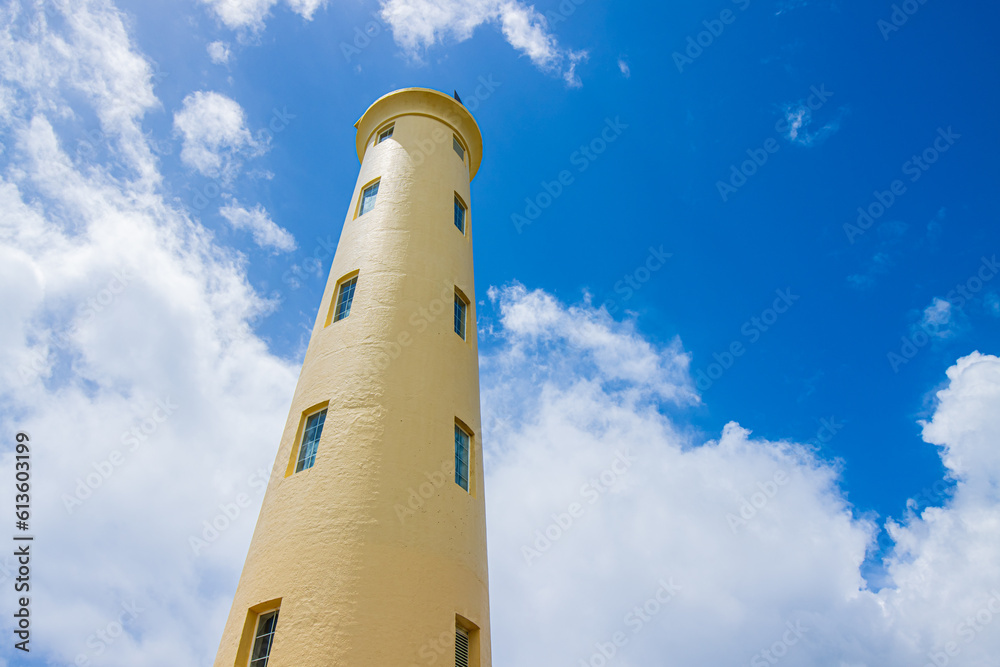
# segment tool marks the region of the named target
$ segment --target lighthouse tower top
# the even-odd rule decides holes
[[[482,159],[482,136],[478,125],[466,107],[452,97],[437,90],[413,87],[397,90],[383,96],[372,104],[355,124],[357,130],[356,139],[358,159],[363,162],[366,151],[375,143],[377,131],[387,123],[400,116],[409,115],[420,115],[434,117],[449,126],[462,146],[469,154],[469,174],[470,180],[476,175]],[[442,141],[451,141],[450,137],[444,137]]]

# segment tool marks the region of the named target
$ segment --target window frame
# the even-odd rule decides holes
[[[353,305],[353,301],[356,291],[359,276],[357,274],[338,283],[333,304],[334,309],[332,322],[339,322],[349,317]],[[346,313],[344,307],[345,291],[349,290],[347,298]]]
[[[360,271],[356,269],[340,278],[336,283],[333,289],[329,304],[328,312],[324,321],[324,328],[328,327],[332,324],[346,319],[350,315],[350,311],[353,307],[353,300],[357,293],[357,283]],[[341,298],[342,287],[353,280],[356,285],[352,291],[351,302],[348,313],[342,317],[339,316],[339,305]]]
[[[251,641],[248,667],[267,667],[273,646],[280,609],[281,607],[262,612],[258,614],[253,637]],[[266,636],[267,643],[266,656],[256,658],[254,657],[259,641]],[[274,619],[269,631],[262,635],[261,628],[264,622],[270,618]]]
[[[454,455],[455,459],[455,483],[469,495],[474,495],[473,482],[473,469],[474,435],[471,430],[460,420],[456,418],[454,424],[455,429],[454,433],[455,449]],[[465,460],[465,486],[460,482],[459,433],[465,436],[464,444]]]
[[[322,438],[322,429],[325,429],[325,425],[326,419],[329,415],[329,401],[327,400],[312,406],[302,411],[289,457],[288,463],[286,467],[285,479],[300,472],[305,472],[315,466],[315,460],[318,453],[318,448]],[[309,418],[321,412],[327,412],[316,446],[316,453],[313,457],[313,464],[308,468],[304,468],[298,471],[298,463],[304,441],[306,429]]]
[[[394,122],[393,122],[383,128],[376,133],[376,138],[375,145],[378,145],[392,137],[394,132]]]
[[[356,219],[373,210],[377,203],[377,197],[380,187],[380,182],[381,178],[379,177],[371,181],[362,188],[357,205],[355,219]],[[375,191],[373,195],[373,201],[370,208],[364,210],[365,197],[367,192],[374,187]]]
[[[461,615],[456,613],[455,618],[455,629],[456,667],[461,666],[458,653],[459,643],[458,637],[460,632],[467,639],[468,651],[468,660],[466,664],[470,667],[480,667],[481,663],[480,629],[476,624]]]
[[[468,218],[469,220],[469,207],[458,193],[454,192],[454,205],[456,209],[460,208],[462,212],[462,224],[461,228],[456,222],[455,226],[462,234],[464,236],[469,225]]]
[[[305,416],[302,429],[302,434],[299,440],[295,469],[296,473],[310,469],[315,466],[315,462],[318,452],[318,447],[320,443],[328,411],[326,407]],[[314,440],[310,440],[309,443],[312,447],[311,455],[308,448],[304,448],[306,444],[306,439],[309,434],[310,424],[314,419],[319,419],[318,432]],[[308,459],[310,465],[305,465]]]
[[[464,144],[459,139],[457,134],[453,134],[453,149],[463,162],[464,163],[467,150]]]
[[[270,613],[280,611],[282,598],[276,598],[248,607],[237,649],[235,664],[249,667],[256,638],[260,619]],[[273,649],[276,638],[276,622],[272,637],[268,660]]]
[[[463,341],[468,342],[469,315],[471,302],[460,289],[456,285],[455,290],[455,298],[453,316],[453,330]],[[459,317],[457,311],[460,303],[462,307],[461,331],[458,330]]]

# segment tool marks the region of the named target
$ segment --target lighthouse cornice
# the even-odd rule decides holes
[[[474,178],[481,163],[483,147],[481,131],[476,121],[464,105],[452,97],[439,91],[426,88],[412,87],[394,91],[383,96],[370,105],[355,124],[358,160],[363,162],[367,149],[372,146],[375,132],[387,123],[400,116],[413,115],[432,117],[449,126],[464,144],[464,148],[469,151],[469,179]]]

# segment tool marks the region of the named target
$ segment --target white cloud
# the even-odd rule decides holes
[[[516,284],[501,290],[492,288],[487,292],[491,300],[498,303],[503,318],[504,332],[510,342],[512,357],[521,358],[538,354],[552,346],[569,345],[573,352],[572,356],[554,356],[548,359],[545,366],[550,375],[577,371],[582,363],[595,368],[598,376],[611,383],[623,382],[663,399],[685,404],[699,403],[688,373],[690,356],[683,352],[679,340],[674,340],[666,350],[658,350],[640,336],[631,322],[617,323],[604,311],[593,308],[588,304],[566,309],[552,296],[541,290],[528,291],[524,286]]]
[[[0,84],[0,128],[9,128],[32,109],[61,120],[75,116],[68,99],[82,95],[97,116],[100,125],[90,133],[102,147],[110,151],[130,168],[142,170],[140,177],[148,181],[157,178],[149,148],[134,134],[140,130],[130,121],[134,116],[158,104],[153,91],[153,84],[158,72],[145,56],[130,50],[122,23],[97,19],[90,21],[79,15],[87,12],[71,12],[68,18],[74,22],[69,34],[57,35],[43,30],[30,44],[20,40],[21,31],[35,29],[33,24],[38,22],[32,11],[22,11],[21,2],[11,2],[0,8]],[[49,1],[42,6],[55,11],[57,4]]]
[[[257,32],[264,28],[265,20],[270,14],[272,8],[278,4],[279,0],[202,0],[223,24],[234,30],[247,30],[251,32]],[[289,8],[307,20],[311,19],[316,10],[326,5],[328,0],[284,0]]]
[[[996,444],[1000,423],[994,407],[1000,398],[1000,358],[974,355],[958,362],[925,436],[932,443],[946,443],[945,465],[956,474],[974,468],[981,477],[961,484],[949,504],[890,524],[899,546],[886,563],[890,584],[877,593],[868,588],[859,570],[873,541],[875,526],[852,509],[840,488],[838,466],[817,458],[810,446],[758,439],[736,424],[728,425],[718,440],[704,443],[668,417],[685,398],[682,372],[665,392],[654,369],[687,367],[680,345],[661,350],[651,346],[629,325],[614,322],[586,304],[567,308],[545,293],[516,287],[491,291],[502,311],[495,343],[482,361],[495,664],[590,664],[620,631],[627,641],[610,664],[661,664],[666,656],[675,664],[771,664],[760,652],[781,642],[789,622],[803,630],[781,662],[790,665],[886,665],[903,667],[927,662],[927,652],[941,651],[964,617],[988,604],[991,589],[1000,591],[1000,522],[995,486],[1000,478]],[[969,645],[959,638],[964,664],[988,665],[1000,644],[1000,626],[992,626]],[[633,611],[656,596],[662,580],[681,588],[671,601],[647,606],[648,623]],[[623,364],[594,352],[610,349],[641,363]],[[622,452],[633,459],[626,469],[618,455]]]
[[[152,91],[153,67],[134,47],[121,13],[105,1],[53,5],[67,16],[16,31],[18,2],[0,6],[0,62],[9,112],[0,123],[5,162],[0,167],[0,420],[4,433],[28,430],[33,440],[33,532],[40,537],[33,592],[33,644],[46,662],[65,665],[98,658],[92,636],[134,603],[136,614],[99,658],[108,667],[150,667],[165,664],[209,664],[214,656],[260,504],[258,468],[270,469],[299,366],[272,354],[250,325],[269,305],[249,285],[242,260],[182,209],[164,188],[142,120],[159,105]],[[647,341],[632,322],[617,322],[587,303],[568,308],[547,293],[518,286],[491,291],[501,315],[483,364],[495,664],[580,663],[622,631],[628,638],[617,664],[752,664],[754,655],[780,641],[789,621],[805,630],[781,665],[919,665],[954,641],[965,665],[990,665],[1000,653],[1000,620],[980,614],[1000,585],[1000,449],[1000,359],[976,353],[957,361],[922,433],[939,451],[955,490],[950,501],[890,524],[897,549],[885,562],[890,585],[876,593],[865,588],[859,569],[871,544],[873,524],[855,515],[839,487],[839,469],[800,444],[762,440],[733,423],[715,440],[705,444],[675,417],[697,401],[688,374],[689,359],[678,340],[662,347]],[[188,542],[242,492],[252,501],[198,557]],[[97,113],[108,149],[88,159],[72,154],[79,134],[76,118]],[[575,502],[585,511],[528,566],[523,551]],[[678,594],[639,626],[631,610],[656,596],[661,578],[680,586]],[[0,456],[0,477],[13,478],[9,437]],[[0,661],[21,664],[7,641],[0,646]],[[83,502],[68,513],[64,498],[79,492]]]
[[[216,92],[199,91],[189,95],[183,100],[182,109],[174,114],[174,129],[182,136],[183,142],[180,157],[182,162],[204,175],[229,181],[234,177],[242,163],[242,158],[259,155],[268,149],[266,143],[256,140],[247,128],[244,110],[237,102],[226,96]]]
[[[212,661],[262,496],[249,481],[257,468],[269,469],[297,374],[296,364],[274,357],[249,325],[269,305],[249,286],[240,256],[216,244],[202,225],[177,208],[172,193],[161,194],[162,181],[142,123],[146,113],[160,106],[152,91],[153,68],[131,41],[123,14],[105,1],[44,3],[55,16],[45,22],[40,4],[12,2],[0,7],[0,80],[16,82],[9,113],[0,124],[0,140],[7,148],[0,171],[0,294],[5,310],[0,322],[0,422],[4,432],[29,431],[33,442],[33,531],[45,546],[34,554],[33,606],[46,612],[32,616],[32,649],[53,664],[82,664],[78,656],[112,667],[159,666],[169,646],[170,660],[193,665]],[[246,493],[253,503],[198,557],[187,540],[239,493]],[[77,119],[97,114],[101,124],[100,149],[91,156],[74,150],[86,129]],[[138,609],[109,645],[94,637],[134,602]],[[14,478],[10,438],[2,445],[0,475]],[[8,642],[3,642],[0,660],[23,665]],[[63,501],[78,491],[85,499],[69,513]],[[0,579],[9,579],[10,562],[0,555]]]
[[[957,321],[957,314],[953,309],[951,302],[935,297],[928,307],[924,309],[921,319],[917,326],[930,336],[941,339],[946,339],[955,336],[961,327]]]
[[[838,113],[837,117],[823,125],[820,129],[814,132],[808,131],[813,122],[812,113],[809,107],[802,104],[795,104],[786,106],[783,111],[786,128],[785,138],[792,143],[804,147],[810,147],[818,145],[830,136],[839,130],[841,117],[843,116],[843,109]]]
[[[582,82],[576,72],[576,67],[579,62],[587,61],[589,55],[587,51],[574,51],[570,50],[566,52],[566,65],[562,73],[563,79],[568,87],[575,88],[582,87]]]
[[[498,25],[507,41],[517,50],[527,55],[535,66],[547,72],[559,72],[569,86],[580,86],[580,81],[575,71],[576,64],[587,58],[587,52],[562,48],[550,30],[550,24],[563,21],[578,8],[574,2],[563,3],[569,7],[543,15],[532,6],[516,0],[382,0],[381,17],[391,26],[395,40],[412,59],[419,60],[422,51],[448,39],[453,39],[460,42],[471,38],[476,28],[487,23]]]
[[[266,210],[259,204],[252,209],[246,209],[234,202],[221,208],[219,212],[231,225],[234,229],[250,231],[256,244],[263,248],[272,248],[287,253],[296,249],[296,243],[293,235],[271,220]]]
[[[207,44],[207,51],[212,62],[216,64],[227,64],[231,56],[231,52],[228,43],[221,41],[215,41]]]
[[[616,61],[620,71],[625,78],[630,78],[630,68],[627,62],[622,58],[620,58]]]
[[[949,478],[957,482],[951,501],[944,507],[930,507],[901,525],[892,525],[890,531],[897,548],[887,564],[896,589],[884,596],[888,610],[939,654],[948,642],[954,642],[961,654],[954,664],[973,665],[993,665],[1000,650],[1000,601],[992,603],[992,612],[982,613],[991,598],[1000,593],[1000,577],[996,563],[1000,562],[1000,441],[1000,362],[997,357],[975,353],[961,359],[947,371],[948,385],[937,393],[937,406],[932,419],[923,424],[923,439],[938,446]]]
[[[921,314],[920,321],[913,325],[913,331],[923,330],[929,337],[941,340],[952,338],[963,333],[969,328],[968,319],[960,308],[955,308],[951,302],[935,296]]]

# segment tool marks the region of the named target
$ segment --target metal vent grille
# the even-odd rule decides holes
[[[460,627],[456,627],[456,658],[455,663],[456,667],[469,667],[469,637],[467,631]]]

